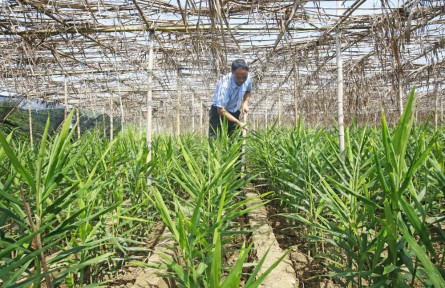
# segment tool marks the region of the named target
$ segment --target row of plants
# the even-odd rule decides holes
[[[445,215],[445,173],[444,158],[445,132],[442,128],[434,132],[428,125],[414,125],[415,99],[413,90],[410,94],[404,113],[395,129],[389,129],[383,113],[381,128],[358,127],[346,129],[345,137],[346,147],[343,155],[338,152],[337,131],[299,127],[290,131],[279,131],[272,129],[261,132],[252,132],[248,147],[248,160],[252,170],[273,193],[274,203],[279,206],[280,214],[294,223],[291,228],[300,232],[309,245],[308,254],[322,260],[330,272],[325,275],[333,278],[344,287],[430,287],[445,287]]]
[[[273,268],[263,275],[257,275],[263,261],[245,277],[247,261],[251,245],[238,239],[245,239],[249,232],[238,223],[245,213],[257,207],[245,205],[252,199],[244,199],[242,188],[247,182],[241,176],[241,139],[229,139],[225,133],[213,141],[191,134],[176,138],[160,135],[153,140],[153,160],[146,164],[148,153],[144,134],[133,129],[128,129],[110,142],[102,137],[100,131],[85,134],[79,139],[72,139],[76,129],[69,129],[74,110],[54,137],[49,134],[49,120],[38,147],[30,147],[27,140],[14,138],[14,131],[7,136],[0,134],[0,284],[4,287],[41,287],[76,286],[101,287],[125,265],[154,266],[143,262],[150,251],[146,241],[155,222],[163,221],[172,234],[177,257],[164,256],[165,264],[156,267],[169,272],[165,276],[173,279],[179,287],[239,287],[241,282],[246,287],[257,287]],[[223,255],[235,254],[234,265],[227,266]]]
[[[49,287],[56,287],[62,284],[70,286],[93,285],[116,273],[124,261],[139,258],[141,253],[148,253],[144,240],[151,228],[157,213],[150,201],[144,194],[147,189],[147,176],[161,170],[157,161],[146,163],[147,151],[143,134],[130,129],[111,142],[101,137],[98,131],[84,134],[80,139],[73,140],[74,129],[70,129],[73,111],[59,132],[52,137],[48,133],[50,125],[48,121],[39,146],[30,147],[27,141],[13,138],[14,131],[7,136],[0,134],[0,275],[2,287],[40,287],[42,281]],[[164,148],[156,145],[156,153],[162,156],[166,153]],[[162,144],[163,140],[154,142]]]

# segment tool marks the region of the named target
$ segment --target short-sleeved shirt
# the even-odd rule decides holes
[[[249,74],[247,78],[243,85],[238,86],[235,81],[231,72],[223,77],[218,83],[215,91],[213,95],[212,105],[218,107],[223,108],[228,111],[234,113],[240,109],[241,103],[245,93],[252,91],[252,79]]]

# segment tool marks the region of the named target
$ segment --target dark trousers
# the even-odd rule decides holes
[[[231,136],[237,129],[237,124],[232,122],[228,121],[225,117],[218,114],[217,107],[212,105],[209,114],[209,137],[214,138],[216,138],[216,134],[221,133],[221,125],[225,125],[228,135]],[[228,111],[226,112],[228,112],[237,119],[239,120],[240,114],[241,113],[239,110],[233,113]]]

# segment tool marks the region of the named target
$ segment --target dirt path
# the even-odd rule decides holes
[[[285,252],[280,248],[272,229],[268,222],[268,215],[265,207],[262,206],[249,212],[248,217],[251,228],[253,230],[252,237],[254,258],[253,261],[257,262],[269,251],[264,263],[260,270],[260,274],[264,273],[268,268],[272,266],[274,262],[280,258]],[[277,288],[290,288],[299,287],[299,282],[296,278],[296,273],[288,254],[281,263],[279,263],[266,278],[260,287]],[[257,205],[262,203],[260,199],[255,199],[250,202],[250,205]],[[248,197],[254,197],[258,195],[253,192],[249,192],[245,195]]]

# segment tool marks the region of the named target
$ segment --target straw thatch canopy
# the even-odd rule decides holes
[[[444,92],[445,5],[442,0],[419,0],[395,2],[367,0],[345,1],[339,11],[336,1],[275,1],[271,0],[209,1],[187,0],[170,1],[112,0],[0,0],[0,95],[18,95],[64,103],[66,97],[69,105],[105,113],[123,114],[126,120],[138,121],[144,117],[147,89],[149,33],[153,33],[154,47],[153,95],[156,120],[170,122],[176,113],[177,97],[181,95],[180,112],[183,117],[197,116],[202,105],[208,107],[218,78],[229,71],[230,61],[242,57],[250,64],[254,80],[253,119],[263,119],[265,114],[272,117],[282,111],[284,117],[292,117],[296,103],[299,116],[311,123],[332,121],[336,114],[336,35],[340,32],[345,86],[345,119],[357,118],[366,121],[375,118],[382,109],[389,115],[398,116],[398,96],[401,92],[405,98],[414,84],[419,92],[419,112],[426,117],[443,105]]]

